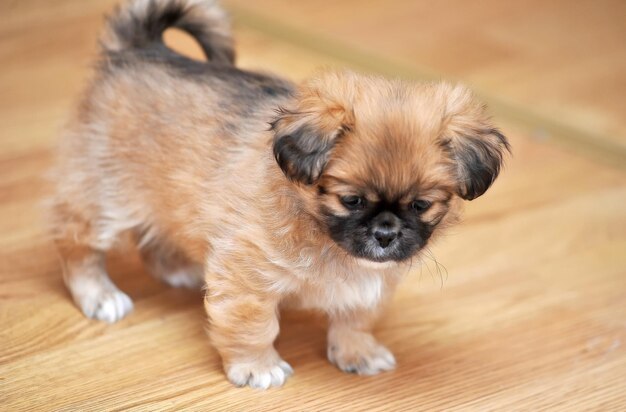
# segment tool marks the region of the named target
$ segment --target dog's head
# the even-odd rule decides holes
[[[352,256],[376,262],[401,261],[409,259],[425,246],[432,235],[452,221],[457,211],[459,199],[471,200],[483,194],[491,185],[499,173],[508,144],[506,138],[491,125],[482,104],[478,103],[467,89],[445,83],[414,84],[358,75],[350,72],[328,72],[303,84],[290,106],[282,109],[272,125],[275,136],[273,147],[275,158],[286,177],[299,187],[304,208],[320,222],[329,237]]]

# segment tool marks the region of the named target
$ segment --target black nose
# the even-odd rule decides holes
[[[387,228],[379,228],[374,232],[374,236],[382,248],[386,248],[397,236],[398,234],[396,230]]]

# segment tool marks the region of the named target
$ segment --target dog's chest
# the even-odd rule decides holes
[[[329,312],[359,309],[367,309],[376,307],[381,301],[384,291],[384,283],[381,275],[368,273],[363,275],[355,276],[341,276],[341,274],[326,277],[322,280],[316,280],[312,282],[307,282],[300,290],[297,297],[298,305],[303,308],[308,309],[318,309]]]

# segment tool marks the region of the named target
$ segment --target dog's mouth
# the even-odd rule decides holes
[[[384,248],[372,242],[364,242],[364,244],[356,245],[351,245],[347,247],[343,244],[340,244],[341,247],[354,257],[361,261],[366,261],[375,264],[393,263],[394,264],[400,263],[408,260],[417,253],[420,249],[419,245],[410,245],[400,242],[388,246]]]
[[[329,235],[337,245],[353,258],[364,260],[374,263],[389,263],[387,262],[399,263],[410,260],[425,244],[425,238],[412,228],[404,227],[392,230],[378,230],[362,225],[356,228],[343,224],[338,224],[329,228]]]

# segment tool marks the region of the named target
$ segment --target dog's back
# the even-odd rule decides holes
[[[180,221],[198,219],[199,215],[215,208],[215,220],[199,224],[219,225],[220,207],[227,207],[230,200],[206,195],[213,191],[215,182],[229,182],[246,194],[245,181],[258,165],[258,151],[266,150],[271,161],[269,122],[273,117],[275,108],[292,93],[291,83],[266,75],[240,70],[235,67],[229,23],[223,11],[212,1],[186,0],[137,0],[126,3],[109,18],[101,40],[101,54],[95,74],[60,145],[58,164],[54,172],[56,192],[51,204],[52,233],[64,262],[64,276],[75,300],[87,316],[109,321],[119,320],[132,308],[131,301],[108,280],[102,259],[103,253],[115,244],[121,233],[131,230],[136,234],[142,247],[154,242],[154,238],[167,239],[166,252],[161,242],[159,254],[174,255],[185,263],[201,260],[206,251],[206,233],[212,230],[204,226],[195,232],[181,228]],[[208,61],[196,61],[180,55],[166,47],[162,40],[163,31],[172,26],[190,33],[199,42]],[[176,243],[187,243],[185,256],[177,250]],[[267,139],[259,138],[258,130],[268,130]]]

